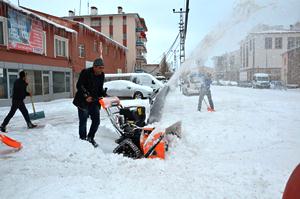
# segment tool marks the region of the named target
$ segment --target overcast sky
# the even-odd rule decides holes
[[[186,45],[186,56],[189,56],[204,37],[212,31],[218,28],[226,18],[230,18],[233,8],[240,2],[253,1],[260,5],[270,4],[275,5],[269,9],[263,10],[263,14],[258,15],[250,24],[252,26],[258,23],[266,23],[272,25],[283,25],[287,26],[300,20],[300,0],[222,0],[190,0],[190,7]],[[178,33],[179,14],[173,14],[172,8],[177,11],[181,8],[185,9],[185,0],[81,0],[81,14],[84,15],[88,14],[88,5],[97,7],[99,14],[113,14],[117,13],[117,7],[122,6],[125,13],[137,13],[144,18],[148,29],[147,36],[148,41],[147,44],[147,59],[148,63],[156,63],[160,61],[158,58],[170,48]],[[19,0],[21,5],[53,15],[58,16],[68,16],[68,10],[75,10],[77,16],[79,10],[80,0],[27,0]],[[224,37],[224,41],[216,49],[214,53],[218,54],[230,51],[238,47],[238,41],[246,35],[246,26],[234,27],[231,33],[229,30]],[[18,0],[10,0],[14,4],[18,5]],[[247,28],[251,27],[248,24]]]

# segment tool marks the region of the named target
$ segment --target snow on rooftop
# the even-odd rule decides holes
[[[253,32],[250,34],[276,34],[291,33],[300,33],[300,30],[267,30],[265,31]]]
[[[19,11],[23,12],[23,13],[37,17],[37,18],[50,24],[53,25],[58,28],[64,29],[65,31],[77,34],[78,33],[74,30],[61,25],[54,22],[44,17],[32,12],[25,9],[19,7],[13,4],[9,1],[7,0],[3,0],[3,2],[7,4],[12,8]]]
[[[126,50],[128,50],[128,48],[114,40],[113,40],[102,33],[87,25],[81,22],[74,21],[81,25],[90,30],[104,37],[111,42],[115,44],[116,44],[122,48]]]

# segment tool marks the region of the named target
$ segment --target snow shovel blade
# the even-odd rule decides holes
[[[182,127],[181,129],[182,124],[181,121],[177,121],[177,122],[173,124],[165,129],[165,134],[168,135],[175,135],[179,138],[181,138],[182,134]]]
[[[18,149],[22,148],[22,146],[21,142],[19,142],[9,137],[2,134],[0,134],[0,140],[5,144],[8,146]]]
[[[35,120],[45,118],[45,116],[44,111],[41,111],[32,113],[29,114],[30,120]]]

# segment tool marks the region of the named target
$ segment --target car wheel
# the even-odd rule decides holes
[[[136,91],[133,97],[135,99],[142,99],[143,98],[143,94],[141,92],[137,91],[137,93]]]

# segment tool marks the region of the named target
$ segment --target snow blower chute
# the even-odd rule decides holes
[[[115,141],[118,145],[113,152],[119,154],[123,154],[124,156],[136,159],[145,157],[146,158],[158,158],[165,159],[165,153],[168,148],[169,144],[174,136],[181,137],[181,122],[177,122],[169,127],[165,129],[157,129],[152,126],[146,125],[145,121],[146,117],[145,107],[141,106],[135,106],[123,107],[120,102],[119,98],[115,97],[107,97],[99,99],[99,102],[107,114],[116,131],[120,137]]]

